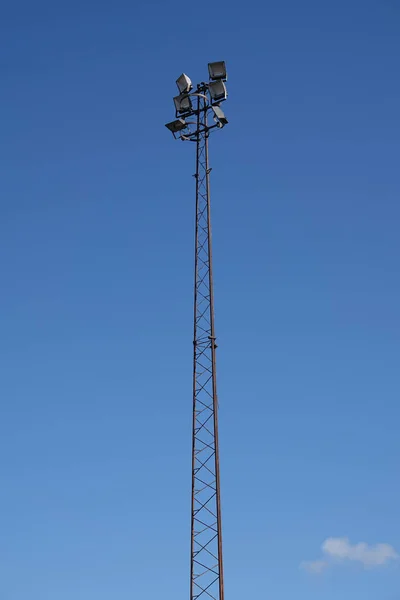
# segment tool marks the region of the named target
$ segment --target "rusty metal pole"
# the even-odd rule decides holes
[[[195,282],[194,291],[194,361],[193,386],[192,499],[191,574],[191,591],[190,600],[207,599],[224,600],[220,477],[218,428],[218,407],[216,377],[216,344],[214,306],[210,197],[210,171],[208,153],[209,130],[208,125],[208,113],[209,105],[203,96],[199,94],[197,102],[196,172]]]
[[[216,369],[216,341],[215,326],[210,197],[209,136],[211,131],[223,128],[228,122],[220,106],[227,96],[225,85],[227,78],[225,62],[209,63],[210,83],[200,83],[194,92],[191,80],[184,74],[176,81],[180,93],[174,100],[176,111],[176,120],[166,125],[175,138],[196,143],[195,265],[194,296],[193,381],[192,465],[191,538],[190,600],[224,600],[223,554],[222,537],[220,474]],[[212,113],[215,123],[210,125],[207,118]]]
[[[194,538],[195,524],[194,514],[195,508],[195,488],[196,482],[195,478],[196,434],[196,374],[197,354],[196,349],[197,327],[197,290],[198,268],[197,250],[198,244],[198,218],[197,218],[199,202],[199,160],[200,138],[200,98],[198,95],[197,99],[196,158],[196,172],[194,176],[196,181],[195,234],[195,262],[194,271],[195,275],[194,280],[194,323],[193,346],[194,351],[193,362],[193,413],[192,436],[192,476],[191,531],[191,557],[195,556],[194,555],[195,547],[195,536]],[[193,596],[194,562],[191,558],[190,590],[190,598],[192,600]]]

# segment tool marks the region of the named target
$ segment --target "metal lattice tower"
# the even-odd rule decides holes
[[[210,75],[211,83],[198,85],[196,92],[190,94],[191,81],[184,75],[177,81],[181,94],[175,100],[178,120],[166,126],[181,139],[196,142],[196,174],[195,278],[194,287],[193,430],[192,435],[192,503],[191,532],[191,577],[190,600],[224,600],[223,558],[222,547],[220,477],[218,427],[218,407],[216,377],[216,341],[214,321],[214,309],[210,193],[208,146],[210,131],[224,126],[227,121],[219,105],[220,101],[226,98],[226,72],[224,63],[211,63]],[[212,77],[212,67],[219,66],[219,77]],[[182,113],[186,117],[195,116],[196,120],[190,123],[181,117]],[[214,115],[215,124],[209,125],[209,113]],[[183,79],[186,89],[182,90],[178,83]],[[179,110],[183,103],[184,110]],[[196,106],[192,105],[192,97]]]
[[[195,277],[194,312],[194,365],[193,388],[193,432],[192,483],[192,541],[191,600],[195,600],[202,596],[218,600],[224,600],[222,552],[221,517],[218,429],[218,409],[216,379],[216,344],[214,316],[210,199],[208,148],[207,111],[203,109],[205,100],[198,97],[198,118],[196,188]]]

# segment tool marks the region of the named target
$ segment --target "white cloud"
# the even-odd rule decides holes
[[[352,545],[348,538],[329,538],[324,541],[321,547],[324,557],[314,561],[305,561],[301,563],[301,567],[311,573],[316,574],[320,574],[332,564],[340,562],[353,561],[360,563],[365,567],[371,568],[382,566],[392,560],[398,560],[400,557],[391,545],[384,543],[380,543],[375,546],[362,542]]]
[[[322,549],[325,554],[335,559],[344,560],[357,561],[361,563],[365,566],[373,567],[383,565],[389,561],[398,559],[399,556],[391,545],[385,543],[381,543],[374,546],[369,545],[363,542],[351,546],[349,538],[329,538],[322,544]]]

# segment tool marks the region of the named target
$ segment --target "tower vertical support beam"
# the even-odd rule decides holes
[[[215,330],[210,197],[210,172],[208,152],[208,141],[209,137],[208,114],[209,104],[199,85],[197,97],[196,170],[195,276],[194,289],[194,321],[193,400],[192,465],[191,566],[191,577],[190,600],[224,600],[220,479],[218,427],[218,408],[216,374],[216,339]]]

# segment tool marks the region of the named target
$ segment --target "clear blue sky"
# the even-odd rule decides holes
[[[364,569],[360,561],[332,562],[322,574],[312,574],[298,567],[304,561],[320,559],[325,538],[349,537],[350,543],[387,543],[400,552],[399,405],[400,285],[399,281],[400,7],[398,0],[296,0],[232,2],[225,0],[196,9],[194,3],[70,0],[66,2],[21,0],[3,5],[0,23],[1,68],[0,381],[1,406],[0,597],[5,600],[143,600],[188,598],[192,325],[193,147],[174,141],[163,125],[172,118],[176,77],[184,70],[196,81],[205,77],[207,61],[225,59],[229,68],[228,127],[211,141],[213,204],[227,600],[399,600],[400,570],[393,559],[379,568]]]

